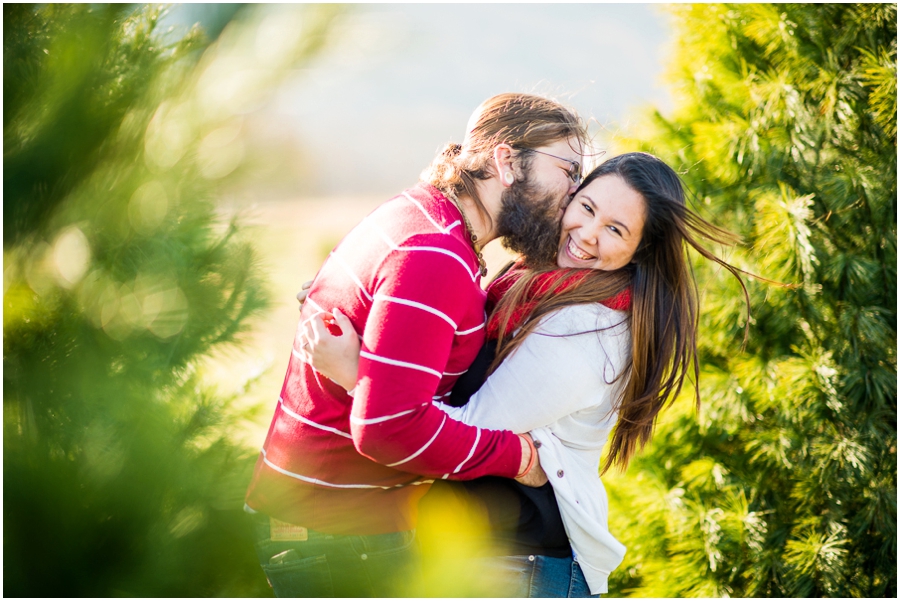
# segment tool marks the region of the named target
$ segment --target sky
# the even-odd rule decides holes
[[[666,111],[671,101],[661,81],[669,30],[668,19],[659,5],[635,4],[353,4],[334,30],[325,52],[295,73],[277,95],[264,118],[283,133],[288,132],[303,152],[302,192],[313,195],[391,195],[415,182],[421,171],[448,141],[461,142],[468,117],[481,101],[500,92],[532,92],[552,96],[574,107],[597,130],[627,128],[628,116],[648,104]]]

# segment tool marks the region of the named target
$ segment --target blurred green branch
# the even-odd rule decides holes
[[[4,5],[4,593],[14,596],[191,596],[268,594],[241,511],[243,494],[256,453],[233,442],[248,411],[234,409],[236,398],[222,396],[203,380],[202,361],[213,349],[236,342],[268,305],[256,251],[239,223],[221,224],[214,205],[221,191],[250,174],[244,137],[246,116],[259,108],[296,66],[319,52],[340,9],[332,6],[251,6],[221,12],[225,21],[210,38],[198,27],[168,44],[158,29],[167,9],[156,5]]]

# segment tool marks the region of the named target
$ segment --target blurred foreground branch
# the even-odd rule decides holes
[[[5,5],[4,14],[4,594],[12,596],[194,596],[267,594],[241,514],[243,492],[255,454],[232,443],[232,434],[245,416],[232,409],[233,400],[209,390],[196,366],[214,347],[237,342],[253,318],[267,307],[255,250],[238,225],[218,223],[213,203],[222,188],[248,174],[251,163],[243,141],[245,117],[261,106],[291,70],[321,49],[338,10],[325,6],[259,6],[232,11],[216,40],[195,26],[183,39],[168,40],[158,27],[167,10],[155,5]]]

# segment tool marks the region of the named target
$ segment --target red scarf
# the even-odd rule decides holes
[[[591,271],[587,269],[558,269],[543,274],[534,280],[526,292],[526,301],[516,307],[504,331],[506,337],[521,326],[535,308],[539,298],[559,282],[556,293],[562,293],[579,285]],[[492,341],[499,337],[501,326],[499,315],[493,312],[502,297],[506,294],[525,272],[525,268],[520,264],[516,264],[500,277],[494,280],[487,289],[487,310],[492,313],[487,326],[487,338]],[[631,305],[631,289],[627,288],[614,297],[598,302],[612,309],[627,311]]]

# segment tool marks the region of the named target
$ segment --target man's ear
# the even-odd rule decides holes
[[[492,167],[496,176],[504,187],[510,187],[515,181],[515,173],[513,169],[513,160],[514,150],[509,144],[503,143],[497,145],[494,149]]]

